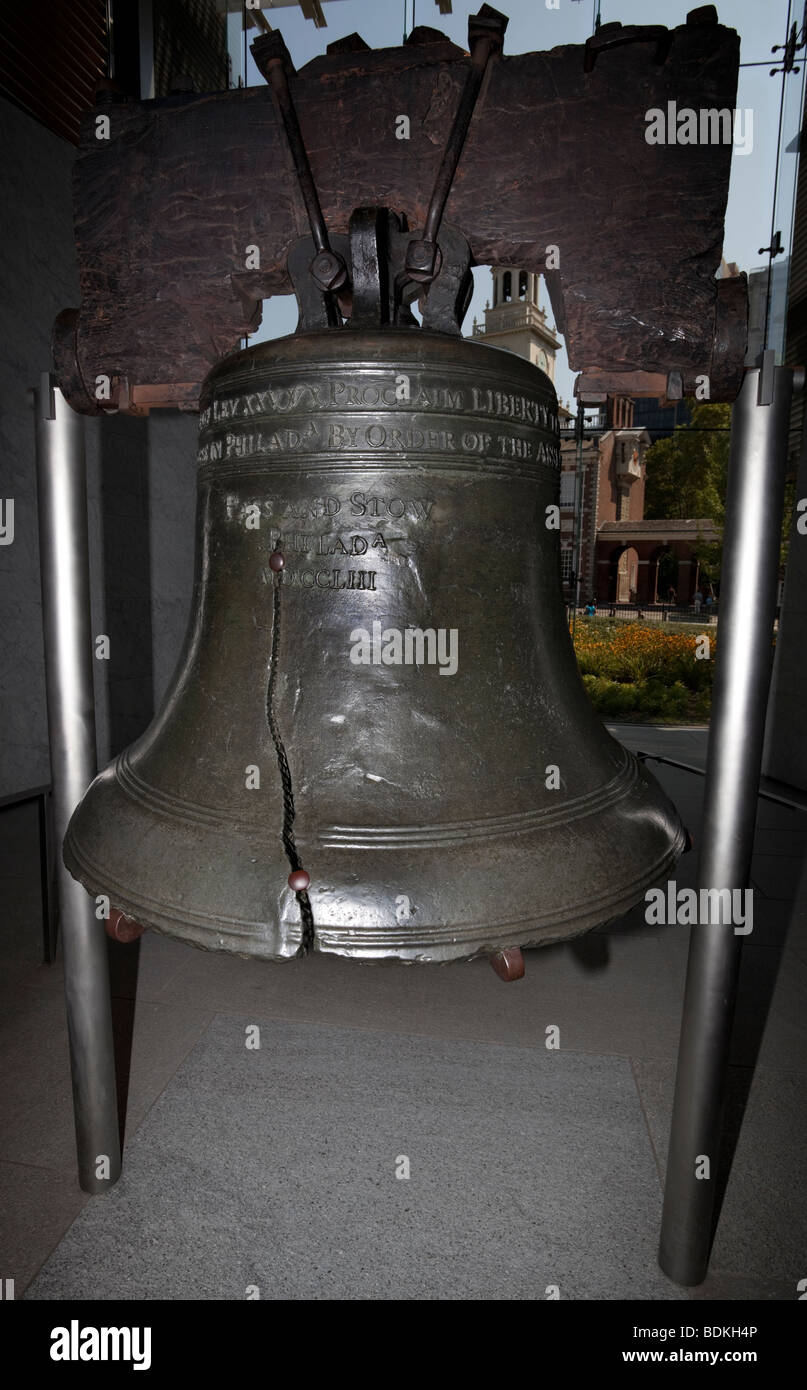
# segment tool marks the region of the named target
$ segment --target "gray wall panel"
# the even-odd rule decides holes
[[[40,592],[32,386],[50,365],[50,334],[57,312],[80,301],[74,262],[71,191],[73,148],[14,106],[0,99],[0,134],[5,154],[0,179],[4,252],[0,259],[0,497],[15,499],[14,542],[0,547],[0,621],[4,658],[0,666],[0,797],[13,796],[50,780]],[[110,637],[110,660],[94,662],[99,767],[146,728],[173,672],[187,625],[193,580],[196,416],[157,411],[147,419],[113,416],[85,420],[93,634]]]
[[[7,101],[0,99],[0,145],[4,154],[0,170],[0,218],[3,230],[0,264],[0,496],[15,499],[15,538],[13,544],[0,546],[0,619],[4,656],[0,669],[0,796],[9,796],[50,780],[46,717],[38,549],[33,401],[29,390],[50,363],[50,335],[54,317],[63,307],[79,302],[72,237],[71,173],[75,149]]]

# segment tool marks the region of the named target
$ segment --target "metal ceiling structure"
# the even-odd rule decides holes
[[[327,21],[322,6],[335,0],[262,0],[260,7],[248,7],[247,14],[258,15],[262,10],[299,7],[305,19],[311,19],[318,28],[327,27]],[[218,5],[222,12],[237,13],[244,11],[244,0],[218,0]],[[440,15],[452,14],[452,0],[434,0]]]
[[[335,0],[261,0],[260,6],[246,6],[247,18],[259,16],[262,11],[273,9],[299,7],[305,19],[311,19],[317,28],[327,27],[327,22],[322,6]],[[225,13],[240,13],[245,11],[244,0],[217,0],[218,8]]]

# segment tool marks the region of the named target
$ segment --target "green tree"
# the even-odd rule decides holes
[[[658,441],[647,450],[646,459],[647,473],[645,499],[645,517],[649,519],[682,518],[711,520],[719,538],[711,543],[699,539],[693,548],[705,580],[712,581],[719,579],[729,454],[730,422],[730,405],[717,402],[690,402],[691,422],[677,427],[672,436]]]

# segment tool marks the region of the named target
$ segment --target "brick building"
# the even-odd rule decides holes
[[[594,599],[598,603],[631,603],[648,604],[674,601],[681,605],[690,605],[699,586],[698,544],[718,539],[711,519],[644,519],[647,450],[653,441],[648,429],[634,424],[634,403],[626,398],[608,398],[605,412],[586,422],[582,443],[575,438],[574,422],[562,426],[561,460],[561,553],[565,595],[569,601]],[[576,495],[582,489],[582,507]]]
[[[673,600],[682,606],[691,603],[700,581],[695,551],[699,542],[717,539],[710,519],[644,520],[646,470],[645,455],[656,434],[670,432],[679,418],[674,408],[665,412],[664,428],[652,430],[635,421],[636,407],[631,399],[610,396],[603,410],[585,417],[581,439],[577,439],[576,422],[569,410],[560,405],[561,437],[561,562],[566,601],[595,599],[599,603],[653,603]],[[486,306],[484,326],[474,320],[473,334],[530,360],[555,381],[555,356],[561,344],[538,301],[540,277],[513,267],[498,267],[493,273],[493,298]],[[648,402],[642,402],[641,413],[647,419]],[[688,418],[681,402],[682,418]]]

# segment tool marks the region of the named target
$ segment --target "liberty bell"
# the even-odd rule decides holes
[[[325,252],[307,237],[293,247],[288,264],[301,310],[297,333],[227,356],[204,382],[199,421],[198,536],[194,606],[183,654],[162,708],[147,732],[95,780],[71,820],[63,855],[74,877],[137,922],[205,948],[281,961],[308,950],[373,960],[445,962],[573,937],[624,913],[670,872],[686,841],[676,810],[637,760],[608,734],[588,701],[576,665],[562,598],[557,508],[560,460],[556,395],[549,377],[526,360],[458,334],[470,294],[471,252],[459,231],[444,223],[429,273],[415,274],[428,238],[413,239],[401,218],[383,208],[357,210],[347,236],[332,238]],[[420,296],[422,327],[410,308]]]

